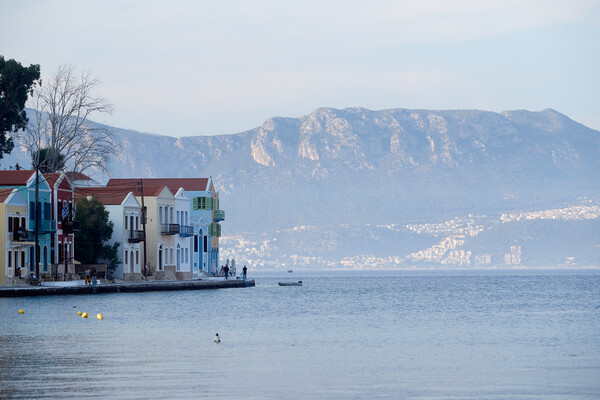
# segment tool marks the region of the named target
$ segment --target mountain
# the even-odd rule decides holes
[[[111,177],[171,177],[212,176],[221,194],[221,206],[228,213],[224,227],[223,254],[244,258],[265,266],[302,265],[350,266],[387,265],[391,266],[440,265],[443,259],[419,259],[415,254],[435,246],[443,237],[438,233],[418,233],[407,226],[433,224],[467,218],[471,213],[489,228],[499,221],[502,213],[568,208],[574,206],[594,207],[600,196],[600,132],[588,128],[551,109],[535,112],[521,110],[498,113],[474,110],[439,111],[398,109],[374,111],[361,108],[339,109],[323,108],[299,118],[271,117],[262,126],[238,134],[174,138],[109,127],[121,150],[110,165]],[[501,264],[512,246],[519,246],[514,240],[501,245],[502,249],[486,253],[486,244],[472,243],[484,261],[489,254],[496,254],[488,265]],[[16,150],[2,164],[18,161],[28,166],[27,158]],[[570,250],[542,263],[561,263]],[[600,231],[592,218],[589,238]],[[541,259],[533,253],[527,264],[536,265]],[[102,182],[109,178],[93,171],[91,176]],[[585,263],[594,262],[594,251],[579,250],[591,255]],[[471,266],[476,256],[471,249],[470,255]],[[600,244],[591,239],[587,247]],[[443,251],[460,251],[456,246]],[[538,230],[556,230],[539,226]]]

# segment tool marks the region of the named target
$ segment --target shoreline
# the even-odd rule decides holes
[[[0,297],[19,297],[32,296],[55,295],[77,295],[94,294],[117,293],[127,293],[161,291],[201,290],[254,287],[255,283],[254,279],[247,280],[247,284],[243,279],[214,280],[210,280],[163,281],[130,282],[108,283],[99,284],[94,287],[88,286],[20,286],[0,287]]]

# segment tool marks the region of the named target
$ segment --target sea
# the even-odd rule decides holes
[[[495,399],[600,399],[600,270],[373,271],[296,271],[292,272],[248,272],[256,280],[256,287],[217,290],[0,298],[0,398],[5,399]],[[277,282],[289,282],[302,280],[303,286],[281,287]],[[77,311],[88,312],[87,320],[77,315]],[[222,341],[214,342],[216,332]]]

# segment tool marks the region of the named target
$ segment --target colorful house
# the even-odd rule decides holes
[[[32,247],[29,248],[27,263],[29,268],[28,273],[37,273],[41,274],[50,272],[50,265],[51,235],[56,232],[56,222],[52,218],[51,188],[41,173],[37,175],[35,170],[12,170],[10,171],[0,171],[0,189],[17,189],[25,201],[28,206],[28,230],[33,231],[35,242],[35,237],[37,232],[37,250]],[[38,203],[36,208],[36,191],[37,195]],[[37,259],[37,272],[35,261]],[[32,216],[36,216],[36,210],[37,208],[37,218]],[[36,185],[36,177],[38,184]]]
[[[190,249],[192,256],[190,260],[193,264],[192,277],[196,277],[202,274],[210,274],[219,272],[219,238],[221,234],[221,223],[225,218],[225,212],[219,208],[219,193],[215,191],[212,177],[208,178],[162,178],[140,179],[110,179],[106,187],[129,187],[134,184],[154,185],[167,186],[172,193],[176,193],[180,188],[184,190],[190,201],[190,207],[189,222],[193,229],[194,233]]]
[[[146,220],[146,244],[147,250],[146,259],[146,263],[151,272],[155,274],[157,279],[176,279],[175,250],[175,241],[174,236],[179,233],[179,228],[175,222],[175,197],[168,187],[164,186],[148,186],[144,185],[143,189]],[[137,202],[142,204],[141,187],[137,187],[132,191],[136,197]],[[118,190],[120,189],[111,186],[111,190]]]
[[[16,276],[20,276],[25,277],[29,268],[27,255],[28,249],[34,246],[32,235],[27,229],[28,223],[28,206],[18,189],[12,189],[0,189],[0,228],[0,254],[4,256],[0,260],[0,285],[12,284]]]
[[[108,244],[112,246],[115,243],[119,243],[119,256],[120,262],[117,268],[112,274],[115,278],[127,281],[140,280],[142,276],[143,248],[144,233],[142,227],[142,208],[135,196],[133,192],[125,192],[117,191],[113,188],[100,187],[96,188],[89,187],[87,188],[82,188],[78,191],[77,198],[88,197],[93,197],[102,203],[109,214],[109,219],[113,224],[113,232]]]
[[[57,265],[61,264],[65,265],[65,259],[68,265],[73,265],[74,259],[74,233],[78,225],[74,220],[74,209],[73,191],[70,183],[65,173],[43,174],[51,189],[52,208],[51,215],[52,219],[56,221],[57,227],[56,232],[51,234],[51,250],[50,255],[51,263]],[[58,273],[69,272],[64,269]],[[72,267],[70,272],[75,272]]]

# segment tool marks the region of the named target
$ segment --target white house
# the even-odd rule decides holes
[[[120,192],[110,188],[101,187],[99,188],[86,188],[84,192],[87,197],[94,197],[102,203],[109,214],[109,219],[113,224],[113,232],[108,244],[113,245],[118,242],[120,247],[118,251],[120,262],[113,274],[116,279],[131,280],[140,280],[142,276],[143,246],[144,234],[142,228],[142,207],[132,192]]]

